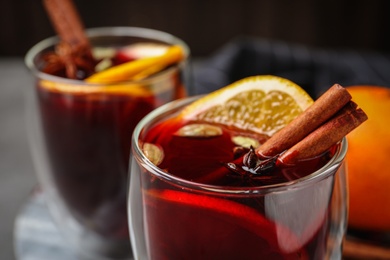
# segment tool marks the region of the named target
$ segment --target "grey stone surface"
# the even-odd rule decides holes
[[[24,112],[24,89],[32,85],[32,81],[29,73],[27,69],[24,65],[23,58],[1,58],[0,61],[0,220],[0,260],[10,260],[15,259],[13,237],[14,239],[14,223],[17,216],[27,202],[30,194],[36,185],[36,180],[27,140],[27,133]]]
[[[14,229],[14,245],[16,258],[20,260],[47,260],[55,258],[57,260],[75,260],[79,258],[65,241],[57,226],[54,223],[44,201],[43,193],[37,192],[30,199],[26,205],[20,212],[20,213],[16,219]]]

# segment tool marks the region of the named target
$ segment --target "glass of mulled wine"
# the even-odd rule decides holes
[[[43,189],[48,206],[61,232],[65,234],[67,241],[85,256],[91,256],[91,259],[112,259],[127,258],[131,256],[126,208],[128,163],[131,143],[131,133],[141,118],[158,106],[185,95],[184,77],[186,63],[189,53],[187,45],[179,39],[169,34],[151,29],[127,27],[87,29],[88,37],[94,50],[113,54],[111,62],[123,63],[132,58],[121,53],[122,47],[137,44],[177,45],[182,47],[185,53],[185,59],[143,79],[106,84],[94,83],[64,78],[60,70],[53,75],[42,72],[42,59],[46,53],[53,50],[59,39],[55,37],[44,40],[33,47],[26,56],[26,63],[35,78],[34,86],[29,87],[27,116],[32,152],[39,181]]]
[[[130,231],[132,247],[136,259],[333,259],[341,259],[343,234],[345,233],[347,208],[346,174],[344,162],[347,146],[345,138],[324,155],[300,163],[290,168],[276,169],[274,173],[263,178],[240,178],[235,175],[229,174],[229,170],[222,164],[233,160],[232,151],[237,146],[232,141],[232,136],[246,136],[247,133],[222,127],[222,133],[217,136],[207,137],[181,136],[180,129],[192,123],[179,120],[175,117],[184,107],[198,98],[193,97],[174,101],[157,109],[146,116],[138,125],[133,132],[128,201]]]

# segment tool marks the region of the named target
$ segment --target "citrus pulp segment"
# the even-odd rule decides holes
[[[196,101],[184,109],[181,115],[184,119],[222,124],[256,132],[270,136],[282,128],[313,103],[312,98],[300,87],[294,83],[286,79],[270,75],[262,75],[245,78],[205,96]]]

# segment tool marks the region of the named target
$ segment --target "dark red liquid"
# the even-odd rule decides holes
[[[310,217],[303,227],[298,227],[299,233],[289,228],[290,221],[283,218],[284,224],[274,220],[278,215],[272,217],[270,212],[269,197],[261,195],[251,197],[242,195],[227,197],[178,188],[150,175],[141,173],[144,186],[143,194],[145,230],[147,239],[147,248],[151,259],[325,259],[325,254],[329,229],[329,205],[330,197],[317,202],[321,207],[313,208],[311,214],[316,217]],[[186,123],[172,118],[153,127],[141,137],[142,141],[154,144],[162,148],[164,152],[164,159],[159,167],[173,175],[189,180],[214,185],[230,187],[252,187],[279,183],[297,179],[315,171],[325,165],[334,153],[330,151],[322,156],[301,163],[292,167],[278,167],[264,179],[239,178],[232,176],[222,163],[235,160],[233,150],[236,146],[231,137],[235,135],[257,137],[252,133],[223,128],[223,135],[205,138],[177,136],[177,130]],[[299,210],[289,218],[299,218]],[[258,136],[260,143],[264,142],[265,136]],[[327,189],[329,194],[324,196],[331,196],[331,189]],[[290,205],[298,202],[289,201]]]
[[[262,178],[241,179],[237,178],[224,167],[223,163],[243,161],[235,155],[234,148],[239,146],[232,141],[232,137],[237,136],[241,136],[255,138],[262,144],[268,137],[266,136],[220,126],[223,130],[222,135],[211,137],[186,137],[178,135],[177,132],[181,127],[191,122],[181,122],[174,118],[157,125],[149,131],[144,140],[145,142],[155,144],[163,148],[164,154],[164,159],[159,167],[178,177],[193,181],[207,184],[227,186],[260,186],[280,183],[297,179],[305,176],[324,166],[334,154],[334,148],[321,156],[309,160],[301,161],[298,165],[278,167],[275,167],[272,173],[267,174]]]
[[[72,214],[85,226],[106,237],[115,238],[128,238],[128,230],[126,208],[127,182],[128,163],[132,131],[140,119],[156,107],[178,97],[182,86],[177,79],[173,79],[174,85],[172,89],[155,94],[149,91],[151,95],[133,95],[131,91],[120,93],[109,92],[101,90],[95,92],[71,91],[62,91],[54,90],[38,84],[37,88],[45,143],[54,184],[65,204]]]

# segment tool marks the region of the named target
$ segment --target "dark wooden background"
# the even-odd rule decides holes
[[[169,32],[181,38],[187,42],[192,50],[193,56],[207,56],[227,42],[241,35],[252,36],[301,44],[318,48],[350,48],[360,50],[372,50],[382,52],[390,52],[390,0],[362,0],[350,1],[334,0],[322,1],[300,0],[170,0],[74,0],[84,21],[86,27],[113,26],[136,26],[153,28]],[[0,39],[0,56],[23,56],[30,46],[42,39],[55,34],[44,11],[40,0],[0,0],[0,23],[2,27]]]

